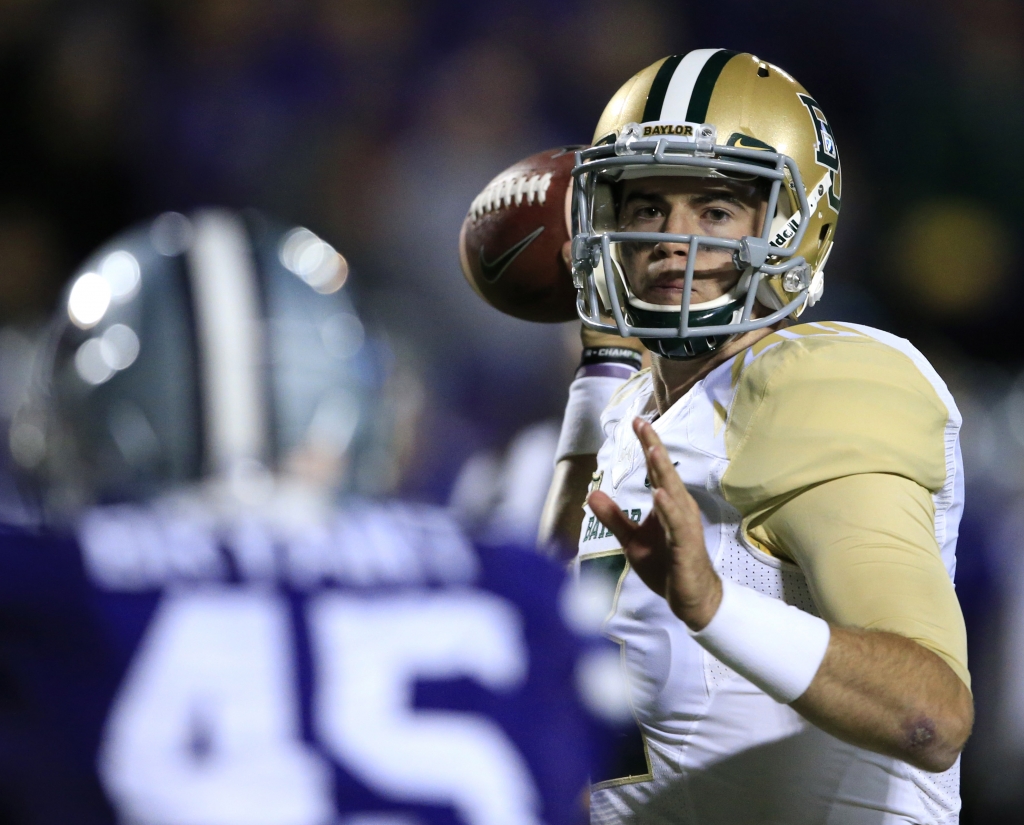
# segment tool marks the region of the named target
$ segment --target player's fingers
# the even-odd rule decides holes
[[[648,422],[639,417],[635,417],[632,423],[633,430],[641,444],[647,465],[647,476],[650,487],[656,489],[661,486],[661,480],[659,476],[658,467],[651,462],[650,453],[652,447],[651,434],[660,444],[660,440]]]
[[[690,496],[671,461],[667,451],[653,427],[650,423],[638,417],[634,421],[634,430],[643,446],[648,470],[648,475],[652,488],[665,488],[674,496],[685,500]]]
[[[622,543],[622,549],[629,563],[644,583],[660,596],[666,593],[666,584],[672,552],[667,544],[664,531],[656,515],[652,512],[639,527],[632,540]]]
[[[632,337],[622,337],[615,333],[604,332],[590,329],[585,326],[581,325],[581,341],[584,348],[591,348],[610,347],[631,349],[639,354],[645,367],[650,366],[650,354],[638,338]],[[562,248],[562,255],[567,267],[571,270],[571,262],[570,257],[571,241],[567,241]],[[609,315],[603,315],[600,320],[613,325],[615,320]]]
[[[622,511],[608,495],[600,491],[595,491],[588,497],[587,502],[594,514],[603,525],[610,530],[624,547],[635,534],[637,527]]]
[[[561,255],[563,262],[568,270],[572,270],[571,253],[572,240],[568,240],[561,246]]]
[[[654,494],[654,511],[662,527],[671,546],[687,548],[697,545],[703,541],[703,526],[697,513],[686,503],[673,496],[666,489],[657,489]]]
[[[581,342],[585,348],[613,347],[633,349],[643,357],[646,351],[638,338],[624,338],[615,333],[607,333],[589,329],[581,324]]]

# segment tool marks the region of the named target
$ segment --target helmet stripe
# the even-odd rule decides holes
[[[730,50],[719,50],[706,61],[695,81],[687,110],[686,121],[694,123],[704,123],[706,119],[711,96],[717,81],[724,67],[738,52]]]
[[[715,49],[703,49],[692,51],[685,55],[670,78],[658,116],[651,119],[675,122],[688,121],[687,113],[695,84],[706,63],[721,50]]]
[[[265,462],[267,457],[267,423],[265,413],[264,361],[262,315],[254,272],[255,266],[245,226],[237,216],[223,210],[208,210],[195,215],[195,240],[189,252],[189,272],[196,316],[203,391],[206,444],[205,471],[220,475],[229,473],[245,460]]]
[[[684,55],[674,55],[665,59],[656,76],[649,91],[642,118],[642,122],[660,121],[663,105],[669,85],[680,63],[684,59]]]

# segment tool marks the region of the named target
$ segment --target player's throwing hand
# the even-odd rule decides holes
[[[618,539],[631,566],[646,585],[667,600],[673,612],[695,632],[707,626],[717,610],[722,598],[722,584],[706,552],[700,510],[676,471],[663,444],[651,424],[640,418],[635,418],[633,428],[644,450],[648,476],[653,494],[653,511],[640,525],[632,523],[606,493],[595,491],[589,496],[588,503],[596,516]]]

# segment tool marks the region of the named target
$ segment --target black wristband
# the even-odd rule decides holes
[[[614,363],[623,364],[638,370],[642,367],[642,355],[629,347],[603,346],[601,347],[587,347],[583,349],[580,363],[581,367],[599,364]]]

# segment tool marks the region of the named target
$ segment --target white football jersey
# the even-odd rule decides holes
[[[652,424],[702,512],[707,550],[719,575],[817,615],[814,599],[798,566],[771,555],[744,536],[742,519],[765,501],[822,481],[863,472],[899,473],[918,481],[933,493],[936,539],[951,579],[955,568],[955,545],[963,498],[963,475],[958,444],[960,417],[949,391],[924,357],[905,340],[862,326],[820,323],[793,327],[771,335],[713,370]],[[928,774],[898,760],[849,745],[827,734],[722,664],[690,638],[686,627],[627,565],[617,542],[586,507],[578,559],[581,575],[596,571],[612,577],[616,588],[604,630],[621,645],[638,727],[636,742],[616,774],[594,785],[590,810],[594,825],[617,823],[807,823],[956,823],[959,810],[959,762],[943,774]],[[622,388],[601,417],[605,434],[592,487],[602,489],[636,522],[646,518],[652,505],[643,452],[631,426],[634,417],[656,418],[651,376],[643,371]]]

